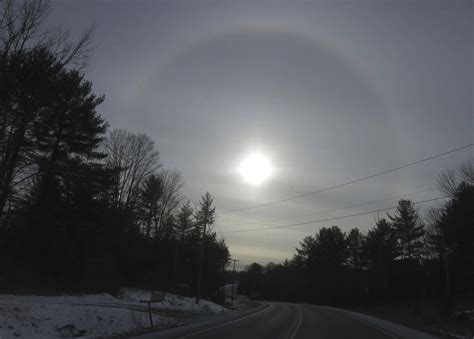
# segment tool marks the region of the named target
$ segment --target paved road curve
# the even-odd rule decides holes
[[[247,339],[257,338],[266,339],[302,339],[306,338],[337,339],[347,338],[382,339],[411,338],[430,339],[435,337],[408,328],[375,318],[338,309],[314,305],[287,303],[275,303],[271,302],[264,305],[255,311],[245,313],[233,318],[227,318],[220,321],[193,328],[180,328],[148,334],[139,338],[168,338],[213,339],[217,338],[230,339],[242,338]]]

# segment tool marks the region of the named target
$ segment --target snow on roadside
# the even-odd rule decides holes
[[[150,327],[146,304],[140,304],[140,300],[150,300],[151,291],[132,289],[122,289],[120,297],[115,297],[108,294],[72,296],[66,295],[61,296],[7,295],[0,295],[0,338],[56,338],[77,336],[90,338],[114,336]],[[204,300],[197,306],[193,299],[170,294],[166,294],[163,302],[151,304],[156,311],[168,309],[183,311],[207,313],[220,313],[226,311],[226,308]],[[177,325],[177,320],[170,317],[157,314],[153,314],[153,322],[156,327],[165,327]]]
[[[213,314],[222,313],[228,311],[225,307],[203,299],[200,301],[199,305],[195,303],[195,298],[185,297],[166,293],[163,301],[161,302],[152,303],[152,308],[192,312],[198,312],[215,313]],[[124,301],[125,300],[131,302],[138,302],[141,300],[149,300],[152,292],[151,290],[134,289],[123,289],[119,292]]]

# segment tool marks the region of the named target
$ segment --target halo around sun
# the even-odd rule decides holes
[[[253,185],[260,185],[265,181],[270,178],[273,172],[273,168],[269,159],[263,155],[259,153],[253,153],[244,158],[239,167],[239,172],[244,180],[246,182]]]

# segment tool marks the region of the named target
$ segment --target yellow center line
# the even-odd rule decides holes
[[[300,307],[297,306],[299,310],[298,319],[296,325],[288,336],[288,339],[294,339],[301,324],[303,316],[303,313]]]
[[[269,304],[268,306],[261,310],[255,313],[250,313],[252,314],[237,319],[208,328],[203,329],[196,332],[191,333],[181,336],[180,339],[188,338],[196,335],[211,331],[215,329],[235,323],[240,321],[254,317],[270,310],[273,309],[273,305]]]

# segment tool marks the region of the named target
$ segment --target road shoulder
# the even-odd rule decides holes
[[[160,329],[149,331],[133,337],[133,338],[138,339],[163,338],[176,338],[185,336],[194,333],[207,330],[216,327],[240,320],[251,316],[267,309],[270,305],[266,303],[247,301],[244,306],[234,311],[223,314],[200,316],[188,319],[187,322],[172,328]]]

